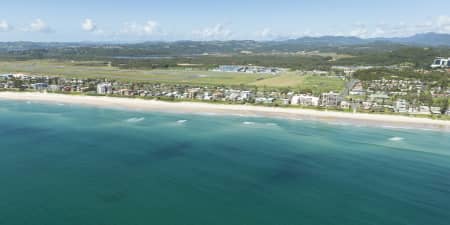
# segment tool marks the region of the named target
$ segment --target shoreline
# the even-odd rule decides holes
[[[389,128],[399,128],[426,129],[450,132],[450,121],[439,120],[435,120],[428,118],[421,118],[409,117],[398,115],[390,115],[355,113],[338,112],[330,111],[319,111],[311,109],[298,109],[260,106],[238,105],[227,105],[203,103],[191,102],[167,102],[155,100],[133,99],[115,97],[95,96],[79,96],[59,94],[24,92],[0,92],[0,100],[31,101],[54,103],[62,103],[89,106],[116,109],[136,110],[141,111],[178,113],[199,114],[227,115],[236,116],[252,116],[300,120],[313,120],[332,123],[348,123],[356,125],[365,125]]]

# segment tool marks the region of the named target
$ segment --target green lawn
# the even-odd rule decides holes
[[[272,77],[272,75],[233,73],[225,73],[202,70],[171,69],[165,70],[126,70],[108,66],[100,62],[75,62],[46,60],[33,60],[29,61],[0,62],[0,73],[23,73],[36,75],[55,76],[59,76],[73,78],[105,78],[119,80],[140,81],[176,83],[205,84],[240,85],[247,85],[261,79]]]
[[[331,91],[340,91],[344,89],[345,81],[337,78],[333,78],[322,76],[309,75],[303,76],[292,73],[288,73],[279,76],[266,79],[262,80],[252,83],[252,85],[261,86],[273,87],[278,88],[288,88],[296,90],[305,90],[309,89],[315,93],[319,93]]]

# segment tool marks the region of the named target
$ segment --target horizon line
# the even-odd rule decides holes
[[[166,43],[189,42],[226,42],[241,41],[264,42],[279,42],[309,38],[323,38],[327,37],[340,38],[354,38],[362,40],[384,41],[381,39],[387,39],[386,41],[390,41],[388,39],[412,38],[413,37],[421,35],[446,35],[450,37],[450,33],[430,32],[425,32],[421,33],[416,33],[411,35],[403,36],[399,36],[385,37],[381,36],[375,37],[361,37],[349,35],[318,35],[320,36],[306,35],[297,37],[289,38],[276,38],[267,40],[247,39],[233,39],[225,40],[227,39],[219,40],[221,39],[213,40],[215,39],[209,40],[181,39],[177,40],[137,40],[131,41],[121,40],[113,41],[115,40],[107,41],[91,41],[87,40],[75,41],[27,41],[23,40],[11,41],[0,41],[0,43],[37,43],[70,44],[80,44],[84,43],[89,44],[89,43],[96,44],[129,44],[152,43]]]

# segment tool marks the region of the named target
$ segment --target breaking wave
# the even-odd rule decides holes
[[[400,137],[393,137],[388,139],[390,140],[388,141],[396,141],[396,142],[404,140],[404,138]]]
[[[131,123],[136,123],[141,122],[145,120],[146,119],[142,117],[140,118],[131,118],[126,120],[126,122]]]

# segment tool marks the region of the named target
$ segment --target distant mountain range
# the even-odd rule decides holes
[[[88,42],[66,43],[61,42],[57,43],[15,42],[0,42],[0,53],[6,56],[25,55],[52,57],[80,55],[86,56],[97,57],[138,56],[193,56],[207,54],[234,54],[244,52],[251,52],[255,53],[317,51],[326,52],[335,52],[345,54],[359,54],[367,52],[388,52],[407,47],[414,47],[418,48],[427,47],[438,47],[446,50],[450,49],[450,34],[428,33],[407,37],[389,38],[371,38],[365,39],[356,37],[334,36],[310,37],[304,37],[296,39],[273,41],[236,40],[228,41],[187,41],[165,42],[123,43]]]
[[[397,44],[411,45],[416,46],[450,46],[450,34],[430,33],[426,33],[422,34],[418,34],[408,37],[381,38],[371,38],[365,39],[356,37],[336,36],[309,37],[304,37],[292,40],[282,41],[280,42],[285,42],[306,44],[319,45],[317,44],[326,45],[340,46],[351,45],[361,45],[374,43],[381,42],[385,42]]]

